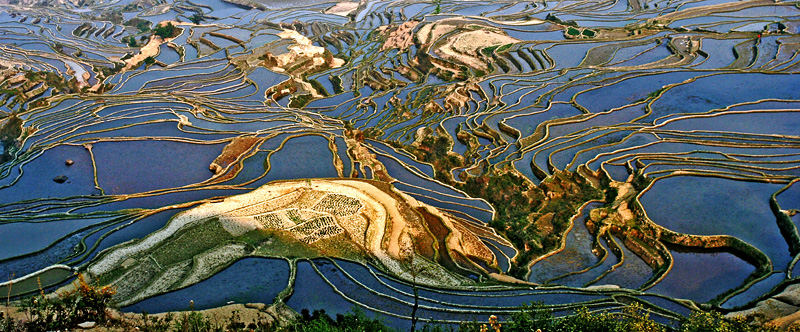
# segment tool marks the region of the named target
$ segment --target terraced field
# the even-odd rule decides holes
[[[409,326],[414,304],[422,321],[454,322],[507,315],[536,300],[560,316],[585,306],[595,311],[616,311],[635,300],[667,325],[699,308],[776,318],[799,311],[800,218],[800,3],[793,1],[642,0],[616,1],[372,1],[353,2],[232,0],[87,1],[79,2],[0,1],[0,205],[0,292],[17,298],[63,286],[81,272],[118,287],[117,301],[129,311],[185,310],[189,300],[203,298],[213,307],[229,301],[285,303],[294,310],[323,309],[332,314],[358,307],[399,327]],[[377,229],[366,199],[332,189],[308,190],[317,183],[362,183],[391,212]],[[186,227],[184,216],[227,204],[240,205]],[[284,183],[295,183],[283,196],[257,196]]]

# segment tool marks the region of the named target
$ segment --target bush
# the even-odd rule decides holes
[[[190,21],[195,24],[199,24],[201,22],[205,20],[203,15],[198,13],[196,13],[189,17],[189,19]]]
[[[0,331],[22,331],[23,329],[22,325],[18,324],[18,322],[10,317],[11,316],[7,316],[5,312],[0,312]]]
[[[136,47],[137,45],[137,44],[135,36],[131,35],[129,35],[122,38],[121,41],[130,47]]]
[[[580,32],[579,30],[572,27],[570,27],[567,30],[568,35],[577,36],[581,33]]]
[[[741,319],[728,319],[718,312],[694,312],[681,326],[680,331],[685,332],[729,332],[770,331],[772,329],[756,325],[751,326]]]
[[[56,297],[35,296],[22,307],[28,316],[28,321],[17,321],[0,312],[0,331],[37,331],[68,330],[85,321],[96,321],[103,327],[116,326],[126,330],[136,330],[152,332],[178,331],[185,332],[248,331],[309,332],[389,332],[397,330],[387,326],[380,320],[370,318],[357,309],[352,313],[336,315],[335,320],[323,310],[314,311],[302,310],[300,318],[288,326],[277,328],[262,320],[247,324],[241,321],[236,310],[227,320],[219,320],[195,311],[185,312],[175,316],[169,314],[160,318],[149,316],[145,313],[140,319],[131,321],[110,321],[106,313],[113,291],[107,287],[95,288],[86,284],[80,276],[75,291],[60,294]],[[507,322],[499,322],[496,317],[490,316],[486,322],[462,322],[459,327],[427,324],[420,331],[427,332],[461,331],[466,332],[527,332],[536,331],[661,332],[665,331],[696,332],[746,332],[779,331],[775,328],[738,319],[730,319],[717,312],[696,312],[678,325],[669,328],[651,319],[648,312],[638,303],[627,305],[619,312],[592,312],[586,307],[579,308],[572,316],[554,317],[551,309],[539,302],[525,307],[520,311],[511,315]],[[799,331],[790,327],[788,331]]]
[[[544,307],[540,303],[536,303],[511,316],[511,320],[502,326],[502,332],[534,331],[538,329],[544,331],[584,331],[589,332],[594,331],[603,332],[608,331],[613,332],[642,331],[653,332],[666,331],[665,327],[650,319],[648,314],[639,304],[635,303],[627,307],[620,313],[605,312],[593,313],[584,307],[578,310],[574,315],[561,318],[553,317],[550,310]]]
[[[145,32],[149,30],[150,30],[150,25],[151,25],[150,21],[138,18],[134,18],[130,20],[129,20],[124,23],[124,25],[137,27],[136,28],[141,32]]]
[[[83,275],[79,275],[74,290],[56,294],[52,296],[46,296],[43,291],[40,295],[26,299],[20,309],[26,313],[27,319],[22,325],[26,331],[49,331],[73,328],[78,324],[88,321],[94,321],[100,323],[108,322],[107,310],[115,290],[107,286],[99,288],[90,285],[84,280]]]
[[[301,317],[298,321],[281,330],[287,332],[390,332],[395,330],[388,327],[378,320],[366,317],[363,312],[357,309],[352,313],[344,315],[338,314],[335,320],[326,314],[324,310],[316,310],[309,315],[309,311],[304,309],[301,313]]]
[[[153,30],[154,34],[164,39],[174,37],[177,33],[177,29],[172,23],[168,22],[166,25],[162,25],[156,26]]]

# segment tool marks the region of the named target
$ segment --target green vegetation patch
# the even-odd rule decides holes
[[[301,108],[305,106],[313,100],[313,98],[311,94],[302,94],[291,97],[291,100],[289,104],[289,107],[294,108]]]
[[[166,23],[168,24],[157,26],[153,29],[153,33],[158,36],[164,39],[170,38],[174,37],[178,35],[180,31],[180,29],[176,27],[170,22]]]
[[[170,240],[164,242],[152,251],[152,257],[158,262],[160,266],[168,266],[191,258],[196,255],[226,242],[233,240],[233,238],[220,224],[217,218],[215,218],[182,231],[178,234],[173,236]]]
[[[481,51],[484,55],[489,56],[500,46],[496,45],[495,46],[491,46],[483,48]]]
[[[121,41],[130,47],[135,47],[138,45],[137,44],[135,36],[131,35],[129,35],[122,38]],[[129,53],[125,55],[128,57],[130,57]],[[125,60],[124,56],[121,60]]]
[[[85,282],[81,275],[74,285],[74,290],[62,292],[54,296],[39,295],[25,299],[21,304],[19,310],[25,313],[26,319],[17,321],[0,313],[0,330],[9,332],[18,331],[42,331],[71,330],[81,323],[88,321],[96,322],[101,324],[110,323],[110,316],[107,311],[110,307],[111,299],[115,292],[112,288],[106,287],[97,288]]]
[[[294,238],[289,232],[278,230],[260,230],[263,239],[259,244],[254,255],[260,256],[275,257],[277,256],[289,258],[312,258],[321,256],[320,252],[314,248]]]
[[[334,93],[337,94],[344,92],[342,85],[342,82],[340,77],[335,75],[330,75],[329,78],[333,86]]]
[[[560,245],[562,234],[568,227],[570,219],[584,202],[602,198],[602,192],[594,187],[580,175],[572,172],[558,172],[548,177],[537,187],[516,172],[485,167],[474,175],[462,172],[460,176],[464,183],[455,182],[450,176],[451,170],[463,165],[463,157],[450,151],[451,141],[448,136],[437,136],[429,135],[420,141],[419,145],[406,147],[419,161],[432,163],[436,179],[451,184],[464,191],[472,197],[479,197],[487,200],[495,209],[497,213],[489,225],[510,241],[520,251],[508,273],[519,278],[524,278],[528,272],[527,264],[535,257],[544,254]],[[536,218],[548,213],[553,213],[552,231],[546,232],[531,226],[531,218]],[[545,195],[550,191],[560,198],[545,200]]]
[[[314,79],[306,79],[306,81],[310,83],[315,90],[321,95],[325,97],[326,97],[330,96],[328,92],[320,82]]]
[[[419,160],[432,163],[434,167],[436,180],[449,181],[450,177],[449,174],[452,169],[463,165],[462,161],[457,154],[449,154],[450,148],[452,143],[450,138],[446,136],[437,136],[429,135],[422,140],[416,149],[409,148],[414,156]]]
[[[202,13],[196,13],[189,17],[189,19],[190,21],[195,24],[198,24],[205,20],[204,14],[203,16]]]
[[[291,259],[300,258],[312,258],[336,256],[341,258],[359,261],[363,259],[363,251],[356,245],[344,234],[340,234],[329,238],[321,239],[310,245],[296,239],[289,233],[285,231],[272,230],[270,231],[265,231],[266,236],[264,240],[255,251],[254,255],[268,257],[283,257]]]
[[[567,34],[572,36],[576,36],[580,35],[580,31],[577,29],[572,27],[568,27],[567,30]]]
[[[497,48],[496,52],[502,52],[507,50],[514,44],[512,43],[508,43],[510,44],[505,44]]]
[[[140,32],[145,32],[150,30],[150,25],[151,25],[150,21],[138,18],[133,18],[123,23],[125,24],[123,25],[136,27]]]

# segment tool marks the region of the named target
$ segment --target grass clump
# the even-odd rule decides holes
[[[198,24],[205,20],[204,14],[203,16],[202,13],[196,13],[189,17],[189,19],[190,21],[195,24]]]

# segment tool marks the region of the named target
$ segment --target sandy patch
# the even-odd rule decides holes
[[[153,35],[145,46],[143,46],[137,54],[132,57],[125,60],[126,65],[123,70],[124,71],[132,69],[149,57],[156,57],[159,53],[161,44],[165,41],[160,37],[156,35]]]
[[[360,3],[352,1],[344,1],[340,2],[324,11],[325,14],[331,14],[341,16],[347,16],[355,11],[359,7]]]

